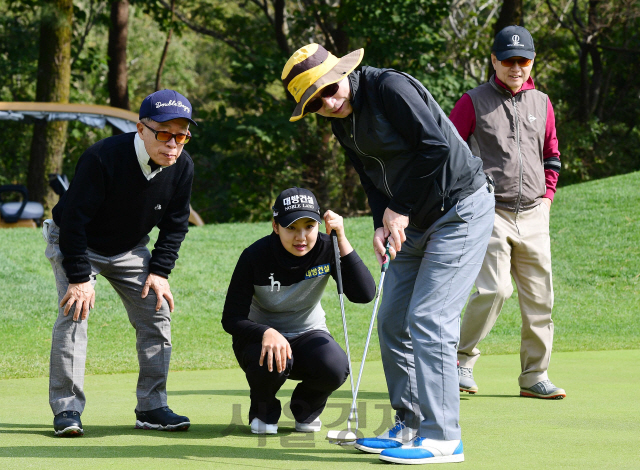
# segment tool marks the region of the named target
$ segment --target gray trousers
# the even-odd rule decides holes
[[[404,420],[407,426],[417,430],[420,437],[442,440],[461,440],[459,420],[459,391],[456,350],[459,337],[459,323],[460,315],[481,266],[493,226],[495,201],[492,193],[485,186],[460,202],[425,231],[410,227],[405,230],[407,238],[395,260],[391,261],[384,283],[384,293],[378,317],[378,330],[382,358],[391,404],[399,418]]]
[[[141,299],[141,292],[149,272],[148,268],[151,255],[146,246],[150,237],[145,237],[130,251],[109,258],[87,249],[92,271],[91,282],[95,289],[97,274],[107,279],[119,295],[127,311],[131,323],[136,331],[136,346],[140,371],[136,390],[138,411],[147,411],[167,405],[166,386],[171,350],[170,310],[167,301],[163,298],[161,310],[155,312],[157,297],[152,289],[145,299]],[[72,321],[75,305],[67,316],[63,315],[64,308],[60,306],[53,330],[50,364],[49,400],[54,415],[67,410],[83,412],[86,401],[83,387],[85,370],[88,323],[96,313],[91,312],[87,320]],[[59,303],[65,295],[69,283],[62,265],[63,256],[58,245],[59,229],[52,220],[47,220],[43,226],[43,234],[47,242],[46,255],[50,261],[55,275]]]

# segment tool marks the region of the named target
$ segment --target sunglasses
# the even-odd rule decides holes
[[[522,58],[510,58],[501,61],[502,66],[511,68],[516,62],[521,67],[526,67],[532,64],[532,59]]]
[[[142,124],[154,133],[157,141],[164,142],[168,142],[175,138],[176,144],[184,145],[190,141],[191,135],[190,133],[186,134],[181,133],[175,134],[165,131],[158,131],[145,124],[143,121]]]
[[[311,113],[315,113],[321,109],[323,105],[322,98],[328,98],[334,96],[338,92],[339,86],[338,82],[327,86],[322,89],[318,97],[308,102],[305,107],[305,111]]]

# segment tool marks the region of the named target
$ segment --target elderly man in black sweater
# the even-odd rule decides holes
[[[167,278],[175,264],[181,244],[188,230],[189,206],[194,164],[183,146],[190,140],[189,124],[193,122],[191,105],[185,97],[172,90],[162,90],[147,96],[141,106],[137,131],[104,139],[87,149],[78,161],[75,175],[69,189],[53,209],[53,220],[44,221],[43,233],[47,241],[46,255],[53,267],[59,299],[59,313],[53,329],[50,369],[50,405],[54,414],[54,431],[57,436],[80,436],[84,433],[80,418],[86,402],[83,388],[87,341],[87,318],[95,303],[94,287],[98,273],[106,278],[120,296],[136,333],[136,345],[140,370],[137,387],[136,428],[164,430],[186,430],[190,425],[189,418],[173,413],[167,406],[166,384],[171,352],[170,312],[174,311],[174,301]],[[153,252],[147,250],[148,234],[157,225],[160,230]]]

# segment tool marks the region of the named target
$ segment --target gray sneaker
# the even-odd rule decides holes
[[[467,392],[470,394],[474,394],[478,392],[478,387],[475,382],[473,377],[472,368],[458,366],[459,386],[459,390],[462,392]]]
[[[529,388],[520,388],[520,396],[525,397],[548,399],[562,399],[566,397],[566,393],[565,390],[557,387],[549,380],[546,380],[539,382]]]

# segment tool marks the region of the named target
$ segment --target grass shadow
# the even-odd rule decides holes
[[[137,429],[132,425],[113,425],[109,426],[99,425],[83,425],[85,433],[80,439],[84,440],[116,436],[154,437],[160,439],[213,439],[231,436],[238,437],[257,437],[250,432],[249,425],[234,423],[227,424],[192,424],[187,432],[168,432],[151,430]],[[61,440],[70,440],[67,438],[61,438],[54,435],[53,426],[49,424],[34,424],[0,423],[0,434],[17,434],[40,435]],[[288,436],[294,434],[295,430],[293,421],[289,422],[284,421],[280,423],[278,436]]]
[[[355,450],[346,450],[340,447],[333,449],[316,448],[314,441],[300,442],[280,440],[280,447],[268,447],[255,437],[255,444],[251,446],[233,446],[174,444],[176,445],[116,445],[112,446],[96,445],[74,445],[72,453],[65,451],[63,443],[57,446],[18,446],[0,447],[0,458],[7,458],[62,459],[112,459],[116,456],[120,459],[166,459],[205,460],[215,465],[217,459],[237,459],[237,465],[250,466],[248,459],[256,460],[256,467],[269,468],[267,462],[278,461],[355,463],[354,453],[362,454]],[[369,460],[358,459],[358,463],[363,463]],[[65,441],[76,441],[69,439]]]
[[[249,397],[249,388],[241,390],[181,390],[168,392],[168,395],[173,396],[202,395],[238,396]],[[358,391],[358,399],[385,400],[389,400],[389,396],[387,392],[376,392]],[[338,390],[332,393],[331,398],[347,399],[351,400],[352,398],[350,390]],[[284,389],[279,392],[279,394],[284,394],[292,392],[292,390]]]
[[[473,395],[473,399],[480,398],[524,398],[519,395],[503,394],[495,395],[479,394],[475,394],[477,395]],[[471,397],[466,398],[471,400]]]

